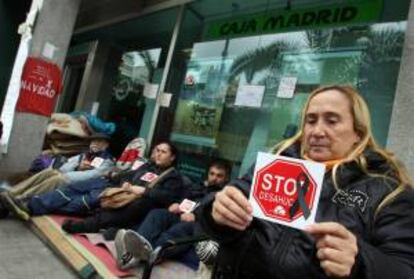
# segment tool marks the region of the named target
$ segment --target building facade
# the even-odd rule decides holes
[[[311,0],[289,1],[284,0],[232,1],[205,0],[195,1],[96,1],[83,0],[76,8],[71,4],[76,21],[72,31],[65,31],[65,38],[70,39],[67,49],[57,46],[64,58],[62,64],[64,88],[56,106],[57,112],[88,111],[96,110],[103,119],[117,123],[118,129],[113,139],[121,145],[136,134],[145,138],[151,144],[167,139],[173,141],[180,150],[179,169],[193,178],[201,178],[210,158],[220,158],[233,162],[235,175],[243,174],[254,162],[258,151],[265,151],[279,141],[293,134],[297,129],[301,109],[309,93],[319,86],[339,83],[356,86],[367,101],[372,114],[374,134],[379,143],[397,153],[407,165],[408,169],[414,171],[414,156],[410,124],[414,119],[409,107],[413,102],[410,81],[414,72],[410,69],[413,65],[412,43],[413,23],[410,19],[413,9],[409,0],[393,1],[387,0],[331,1]],[[27,127],[36,124],[41,129],[48,123],[46,118],[35,119],[26,117],[13,123],[21,128],[13,129],[10,141],[11,146],[18,141],[27,141],[30,136]],[[22,166],[23,160],[12,154],[17,151],[11,148],[2,160],[5,169]],[[46,36],[42,30],[37,33],[42,49],[46,41],[53,45],[58,45],[50,35]],[[43,0],[43,7],[68,4],[51,0]],[[55,35],[63,35],[57,20]],[[41,138],[34,151],[40,152]],[[38,17],[50,18],[41,12]]]

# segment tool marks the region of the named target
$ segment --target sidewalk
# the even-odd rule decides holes
[[[57,278],[61,279],[72,278],[77,278],[76,274],[71,271],[71,269],[61,262],[57,256],[44,244],[36,236],[25,224],[17,220],[11,218],[0,220],[0,278],[9,279],[34,278],[38,279],[45,278]]]

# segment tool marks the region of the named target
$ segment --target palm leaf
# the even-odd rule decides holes
[[[229,80],[233,80],[237,76],[243,73],[245,73],[248,84],[253,80],[255,73],[264,69],[269,68],[280,53],[282,51],[295,48],[293,45],[283,41],[279,41],[271,44],[267,46],[258,48],[254,50],[247,51],[247,52],[239,56],[234,60],[230,69]]]

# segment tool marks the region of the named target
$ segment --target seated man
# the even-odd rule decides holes
[[[82,221],[76,221],[68,220],[62,225],[62,229],[69,233],[93,232],[97,232],[101,229],[112,227],[121,228],[130,227],[137,223],[141,222],[149,211],[156,208],[165,208],[170,204],[179,201],[188,194],[184,186],[182,177],[174,167],[177,154],[176,148],[170,142],[162,142],[154,147],[151,157],[151,161],[141,167],[136,171],[131,173],[130,177],[125,180],[120,186],[124,188],[128,188],[135,193],[137,198],[128,204],[120,208],[103,208],[94,215],[87,218]],[[156,180],[155,185],[152,180]]]
[[[44,170],[36,174],[5,191],[0,194],[0,199],[2,203],[18,217],[24,220],[28,220],[29,216],[26,211],[21,210],[21,203],[26,201],[34,195],[50,191],[67,184],[86,180],[102,176],[106,172],[114,165],[112,156],[107,150],[109,143],[109,136],[102,134],[95,134],[91,136],[91,142],[89,147],[89,151],[69,158],[67,162],[62,165],[58,170],[50,168]]]
[[[185,206],[192,202],[187,200],[180,204],[176,203],[171,204],[168,209],[155,209],[149,212],[149,213],[141,224],[135,227],[135,230],[121,230],[116,234],[115,244],[117,251],[117,262],[120,269],[127,269],[137,264],[142,260],[147,260],[154,248],[162,245],[173,239],[193,236],[197,229],[195,221],[195,216],[192,212],[196,206]],[[211,200],[215,193],[221,190],[224,185],[229,181],[230,173],[230,167],[227,163],[220,161],[213,161],[208,168],[207,180],[197,187],[193,188],[189,197],[193,200],[197,201],[197,204],[203,203],[204,199]],[[189,245],[181,245],[172,249],[168,249],[168,254],[164,254],[162,258],[179,258],[193,246]]]
[[[119,185],[122,180],[129,175],[129,171],[136,170],[146,162],[143,156],[146,144],[142,138],[135,138],[127,145],[124,151],[117,161],[115,166],[109,172],[103,176],[69,184],[49,192],[43,193],[39,195],[35,195],[28,200],[27,207],[21,209],[28,211],[27,213],[33,216],[53,213],[83,216],[87,215],[99,207],[99,195],[108,187]]]

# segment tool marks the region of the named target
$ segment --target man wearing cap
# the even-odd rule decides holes
[[[24,202],[34,195],[50,191],[66,184],[82,181],[102,176],[106,171],[110,170],[114,163],[113,158],[107,150],[109,146],[109,136],[105,134],[94,134],[90,137],[91,141],[89,147],[89,151],[71,157],[58,169],[48,168],[36,174],[5,191],[0,194],[0,202],[19,217],[26,220],[29,218],[28,214],[20,209]]]

